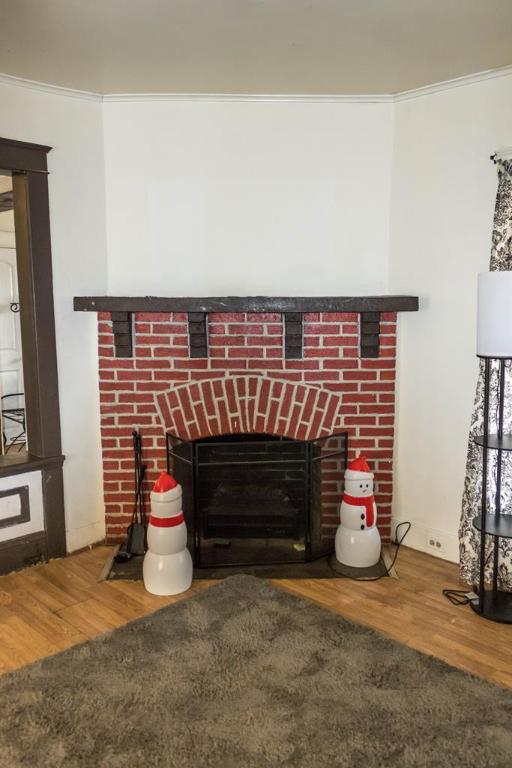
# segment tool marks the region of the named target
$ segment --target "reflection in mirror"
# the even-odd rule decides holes
[[[27,442],[25,418],[25,406],[20,324],[20,309],[18,289],[12,182],[12,177],[10,172],[0,170],[0,356],[1,454],[22,452],[27,450]]]

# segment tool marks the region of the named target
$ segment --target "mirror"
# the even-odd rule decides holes
[[[23,363],[20,326],[20,305],[19,301],[14,216],[12,176],[10,172],[0,170],[0,386],[1,454],[20,453],[27,450],[27,444],[23,374]]]

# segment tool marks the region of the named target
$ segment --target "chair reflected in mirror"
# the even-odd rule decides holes
[[[24,393],[14,393],[1,396],[2,444],[3,453],[15,452],[20,453],[26,449],[27,438],[26,432],[25,397]]]

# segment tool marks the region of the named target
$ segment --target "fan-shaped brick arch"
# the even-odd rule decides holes
[[[330,433],[336,421],[341,402],[339,396],[321,389],[299,383],[292,383],[255,375],[251,376],[236,376],[188,383],[155,396],[164,427],[183,438],[192,440],[204,437],[238,433],[261,433],[278,435],[294,439],[314,439]]]

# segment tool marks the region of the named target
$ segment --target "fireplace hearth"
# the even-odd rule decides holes
[[[168,468],[184,488],[184,509],[189,535],[189,545],[197,567],[308,562],[332,551],[331,526],[336,519],[348,449],[348,436],[345,431],[312,441],[296,440],[264,434],[246,434],[226,435],[193,441],[184,440],[172,434],[167,435]]]

